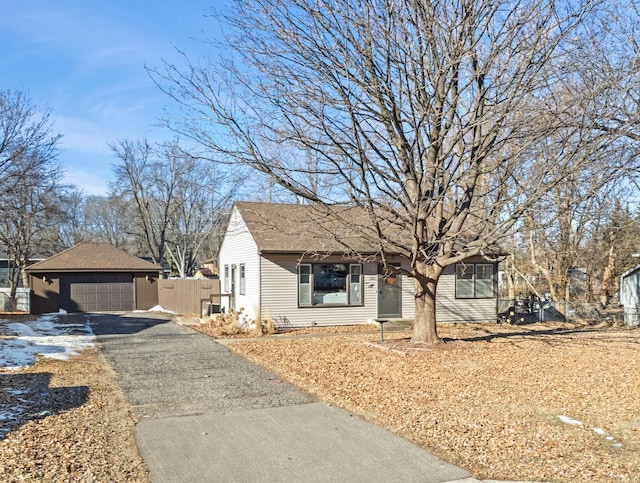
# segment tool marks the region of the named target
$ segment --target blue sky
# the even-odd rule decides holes
[[[203,40],[214,38],[219,23],[206,15],[223,6],[222,0],[153,1],[145,0],[112,0],[101,2],[77,0],[2,0],[0,20],[0,90],[18,90],[26,92],[37,107],[51,109],[55,130],[63,135],[59,159],[65,168],[65,180],[78,186],[87,194],[104,194],[112,177],[113,158],[108,145],[122,139],[136,139],[144,137],[158,141],[174,137],[169,132],[157,126],[163,107],[171,107],[170,100],[155,88],[144,67],[160,68],[163,60],[180,63],[177,47],[193,57],[207,53],[207,47]]]

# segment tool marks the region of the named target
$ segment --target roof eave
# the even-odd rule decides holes
[[[163,271],[162,267],[154,268],[70,268],[66,267],[50,268],[40,268],[36,267],[34,268],[26,268],[24,272],[31,273],[97,273],[159,273]]]

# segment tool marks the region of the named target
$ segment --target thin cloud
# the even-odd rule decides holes
[[[73,151],[81,153],[94,153],[102,155],[110,153],[107,141],[105,143],[105,136],[104,127],[93,119],[89,119],[64,117],[57,117],[55,126],[57,131],[63,133],[60,147],[65,150]]]
[[[94,158],[92,159],[87,159],[84,166],[77,166],[73,172],[65,172],[63,178],[64,183],[70,185],[74,185],[86,195],[95,195],[104,196],[108,194],[109,190],[109,182],[111,166],[103,160]]]

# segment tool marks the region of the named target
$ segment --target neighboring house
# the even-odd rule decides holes
[[[10,284],[9,283],[9,276],[10,266],[11,262],[6,254],[0,252],[0,288],[9,288]]]
[[[15,269],[15,264],[14,260],[9,259],[8,255],[4,252],[0,252],[0,288],[10,288],[9,278],[10,280],[10,271]],[[45,258],[42,256],[38,256],[31,259],[31,262],[35,262],[43,260]],[[23,283],[22,277],[18,277],[18,287],[23,287],[22,281]]]
[[[136,309],[146,310],[158,304],[157,281],[162,270],[161,266],[142,260],[108,244],[90,243],[82,243],[26,268],[31,290],[31,313],[36,314],[51,312],[57,312],[61,309],[71,312],[114,311],[130,311]]]
[[[29,312],[29,289],[23,286],[23,277],[19,276],[16,291],[16,298],[15,303],[11,299],[11,287],[10,280],[12,271],[17,269],[14,260],[9,259],[8,255],[4,252],[0,252],[0,312]],[[41,256],[32,259],[33,262],[45,259]]]
[[[218,270],[217,259],[208,259],[203,262],[203,263],[201,268],[208,269],[211,273],[213,277],[218,276]]]
[[[201,267],[196,270],[194,274],[194,278],[201,279],[210,279],[216,277],[211,270],[205,267]]]
[[[640,265],[638,265],[622,274],[620,282],[620,304],[624,306],[624,310],[625,324],[629,326],[640,326]]]
[[[242,310],[245,317],[252,320],[259,314],[262,319],[270,318],[280,327],[322,326],[360,324],[377,319],[414,318],[414,284],[411,278],[385,275],[374,248],[358,235],[359,230],[372,229],[362,219],[354,223],[359,229],[349,231],[349,208],[338,208],[341,223],[332,222],[332,217],[310,205],[236,202],[219,253],[220,276],[222,287],[224,309]],[[439,322],[497,321],[497,263],[479,257],[445,269],[439,283],[437,297],[437,318]],[[349,255],[350,251],[337,240],[346,238],[358,252],[370,255],[367,262]],[[397,257],[392,262],[409,269],[409,262]]]

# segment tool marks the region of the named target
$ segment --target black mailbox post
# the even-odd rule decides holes
[[[384,342],[384,331],[383,324],[386,322],[388,322],[388,319],[375,319],[376,322],[380,324],[381,339],[381,343],[383,346]]]

